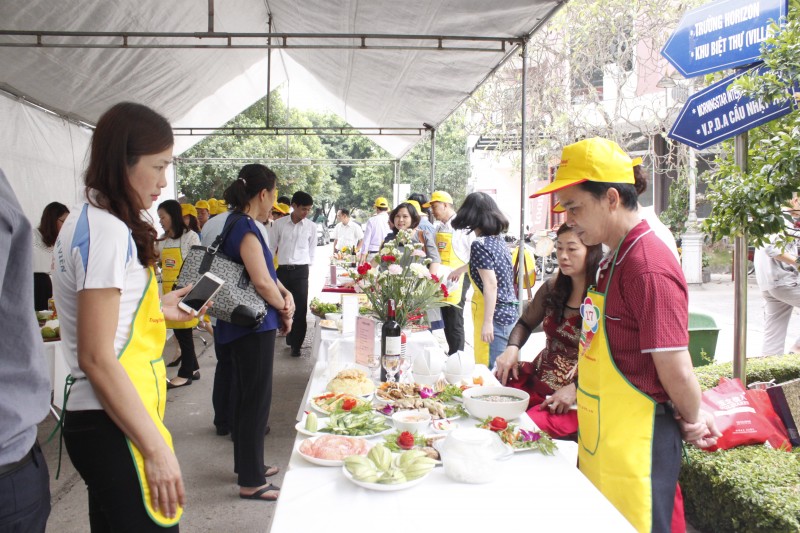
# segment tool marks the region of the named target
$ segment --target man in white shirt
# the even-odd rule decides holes
[[[291,214],[273,222],[270,246],[278,258],[277,276],[279,280],[293,296],[296,307],[292,329],[286,337],[286,344],[291,347],[291,357],[298,357],[307,331],[307,314],[309,267],[313,264],[316,246],[316,224],[307,218],[313,208],[313,198],[307,193],[299,191],[294,193],[291,202],[292,210]]]
[[[364,236],[361,247],[359,257],[359,262],[365,262],[371,254],[375,254],[379,251],[386,236],[390,232],[388,211],[389,205],[387,199],[383,197],[378,197],[375,202],[375,214],[368,221],[364,230]]]
[[[340,209],[336,216],[339,221],[334,230],[334,252],[338,252],[345,247],[353,253],[358,249],[360,249],[364,235],[363,231],[359,225],[351,220],[349,209]]]
[[[448,267],[452,271],[449,278],[453,284],[447,301],[458,306],[447,306],[441,308],[444,325],[444,332],[447,339],[450,354],[463,350],[465,341],[463,311],[468,282],[464,275],[470,259],[470,247],[476,237],[474,233],[468,233],[463,230],[454,230],[450,224],[456,215],[451,195],[445,191],[435,191],[431,197],[431,201],[422,207],[430,207],[435,218],[440,223],[436,233],[436,240],[443,266]]]

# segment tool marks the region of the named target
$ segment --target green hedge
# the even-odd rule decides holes
[[[764,446],[748,446],[708,453],[687,445],[687,458],[684,462],[680,478],[687,520],[698,529],[709,532],[800,532],[800,455],[771,449]],[[747,382],[775,380],[778,384],[800,377],[800,354],[747,359]],[[721,376],[732,377],[732,362],[694,368],[703,391],[715,386]]]
[[[748,359],[746,364],[747,382],[768,381],[775,379],[777,384],[800,377],[800,354],[788,354],[780,356],[774,356]],[[732,362],[727,362],[698,367],[694,369],[703,390],[717,386],[720,376],[733,377]]]
[[[684,497],[686,518],[696,528],[708,532],[800,532],[800,462],[797,454],[778,451],[762,446],[748,446],[710,453],[691,447],[687,447],[688,461],[684,462],[680,477],[680,482]]]

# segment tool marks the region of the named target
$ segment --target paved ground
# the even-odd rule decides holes
[[[211,392],[215,362],[213,345],[205,346],[196,335],[202,379],[187,387],[169,392],[166,422],[173,435],[188,494],[188,506],[181,524],[183,531],[200,532],[219,532],[226,531],[259,532],[269,531],[275,503],[240,501],[232,468],[232,444],[229,438],[216,436],[212,422]],[[301,358],[291,358],[282,338],[276,343],[273,405],[270,418],[271,433],[265,438],[265,463],[282,467],[276,483],[280,485],[295,439],[294,418],[313,364],[310,358],[310,342],[308,338]],[[51,487],[53,508],[49,522],[49,531],[64,533],[89,531],[85,487],[70,462],[67,453],[63,452],[60,479],[54,480],[58,462],[58,438],[43,446],[51,472]],[[695,309],[713,314],[721,330],[717,351],[717,360],[731,360],[733,355],[733,284],[727,279],[720,277],[710,283],[690,290],[690,305]],[[757,356],[763,332],[760,296],[751,277],[748,295],[748,355]],[[326,275],[330,246],[317,248],[318,256],[311,275],[311,295],[318,293]],[[526,345],[527,357],[532,358],[544,344],[541,333]],[[40,440],[44,442],[55,424],[50,417],[40,425]],[[800,318],[794,315],[788,332],[791,338],[800,335]],[[165,357],[169,360],[174,352],[174,339],[165,347]],[[469,328],[466,338],[471,339],[471,320],[466,320]],[[170,375],[175,375],[176,369],[170,369]]]

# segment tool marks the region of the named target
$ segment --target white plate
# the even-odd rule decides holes
[[[343,460],[336,460],[322,459],[306,455],[300,449],[301,444],[304,442],[314,442],[318,438],[312,438],[310,439],[306,439],[297,443],[295,447],[298,453],[302,458],[311,463],[316,465],[328,467],[334,467],[343,466],[344,462]],[[355,438],[354,436],[349,438]]]
[[[415,486],[422,482],[430,473],[430,472],[424,476],[405,483],[395,484],[390,484],[370,483],[364,482],[354,479],[344,466],[342,466],[342,472],[347,479],[358,486],[371,490],[380,491],[397,491],[407,489]]]
[[[305,428],[305,418],[304,418],[294,426],[298,433],[308,436],[319,436],[333,433],[320,432],[319,430],[327,427],[327,418],[318,418],[318,431],[312,433]],[[343,436],[366,439],[382,435],[388,432],[395,431],[395,427],[389,427],[389,428],[381,432],[369,435],[361,435],[357,436],[353,435],[345,435],[337,434]]]
[[[332,413],[324,410],[314,402],[314,398],[311,398],[308,403],[309,407],[315,411],[324,415],[327,417]],[[365,396],[356,396],[368,403],[372,400],[372,394]]]

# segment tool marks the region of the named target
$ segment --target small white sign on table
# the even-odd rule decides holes
[[[356,319],[359,313],[359,300],[358,295],[342,295],[342,333],[345,334],[353,333],[355,331],[356,323]]]

